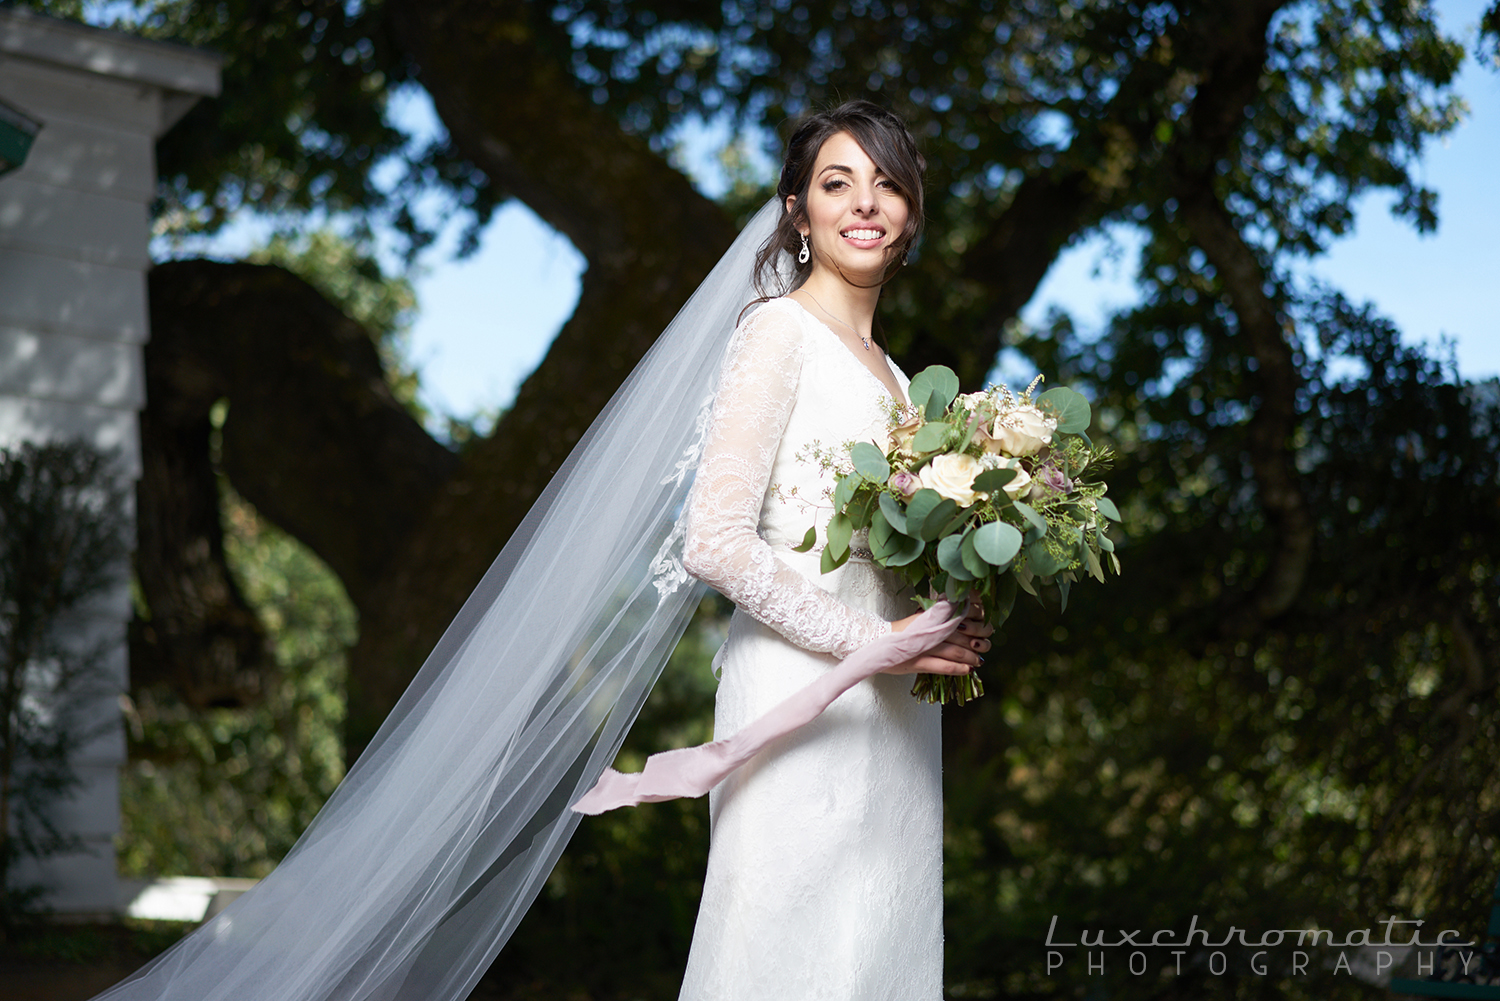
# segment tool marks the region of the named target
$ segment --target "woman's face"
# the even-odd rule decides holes
[[[890,259],[890,249],[900,238],[908,218],[909,204],[892,181],[883,174],[851,135],[842,131],[826,140],[818,153],[807,197],[806,222],[800,229],[808,235],[812,247],[814,269],[837,267],[834,272],[863,285],[878,284]],[[789,212],[796,200],[794,195],[786,200]]]

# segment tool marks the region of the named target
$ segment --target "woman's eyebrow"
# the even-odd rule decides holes
[[[840,171],[848,174],[852,176],[854,172],[851,167],[841,164],[828,164],[820,171],[819,176],[830,171]],[[876,176],[883,177],[889,177],[886,173],[877,167],[875,171]]]

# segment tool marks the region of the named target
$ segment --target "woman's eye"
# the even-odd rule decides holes
[[[843,179],[832,179],[824,183],[823,189],[830,192],[841,189],[846,185]]]

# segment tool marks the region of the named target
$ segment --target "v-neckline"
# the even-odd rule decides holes
[[[816,316],[799,301],[788,295],[781,298],[794,304],[801,313],[828,334],[837,344],[841,352],[856,366],[878,385],[883,395],[904,407],[909,405],[904,388],[899,396],[892,394],[890,389],[880,377],[866,365],[831,327]],[[895,370],[891,367],[888,356],[886,356],[887,366],[899,390],[901,381],[896,378]]]

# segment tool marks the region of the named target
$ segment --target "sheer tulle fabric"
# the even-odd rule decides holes
[[[362,1001],[366,999],[455,1000],[465,998],[532,902],[579,820],[569,809],[612,760],[703,591],[682,569],[680,519],[709,420],[708,402],[740,310],[755,297],[750,281],[754,255],[783,209],[773,201],[758,213],[587,433],[460,612],[366,752],[283,863],[253,890],[131,979],[98,997],[112,1001],[179,999],[183,1001]]]

